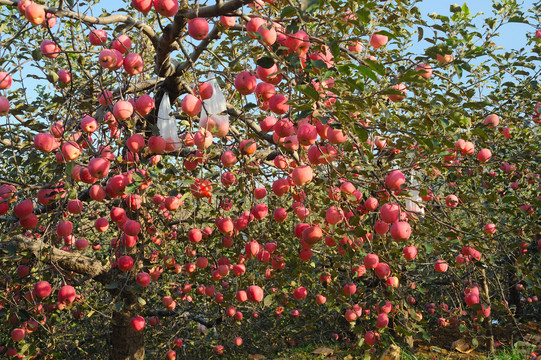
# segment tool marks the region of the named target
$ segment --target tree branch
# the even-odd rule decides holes
[[[44,7],[46,12],[54,14],[58,17],[65,17],[81,21],[86,23],[100,25],[112,24],[121,22],[129,24],[143,31],[143,32],[151,41],[154,47],[157,49],[159,38],[152,27],[143,22],[126,15],[121,15],[119,14],[101,17],[96,17],[90,16],[69,10],[45,6]],[[4,0],[0,0],[0,5],[17,6],[19,1]]]
[[[29,251],[37,258],[43,260],[43,255],[47,255],[45,258],[47,262],[55,264],[67,271],[72,271],[76,273],[89,276],[99,282],[104,284],[109,282],[110,276],[109,271],[109,267],[103,266],[99,260],[88,257],[78,253],[71,253],[53,247],[38,239],[33,239],[20,235],[16,235],[11,240],[4,242],[0,242],[0,250],[7,251],[14,251],[18,252]]]

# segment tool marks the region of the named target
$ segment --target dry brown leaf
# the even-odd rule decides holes
[[[432,351],[437,353],[446,354],[447,352],[447,350],[434,346],[430,346],[429,348],[431,352]]]
[[[471,352],[475,349],[475,347],[467,342],[463,339],[459,339],[459,340],[454,341],[451,346],[451,348],[460,352],[463,353],[467,354]]]
[[[380,358],[380,360],[400,360],[401,354],[401,348],[394,344],[391,344],[389,348],[387,348]]]
[[[320,347],[312,352],[312,354],[327,356],[331,355],[335,352],[332,349],[324,347]]]
[[[264,360],[268,359],[263,355],[257,354],[252,354],[254,355],[250,355],[249,354],[248,359],[259,360]]]

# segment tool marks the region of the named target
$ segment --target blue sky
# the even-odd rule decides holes
[[[499,38],[496,39],[497,46],[502,46],[505,50],[516,49],[525,46],[528,37],[531,37],[535,30],[533,26],[519,23],[505,24],[501,29]],[[427,19],[430,13],[434,13],[445,15],[451,15],[450,6],[454,4],[462,5],[465,1],[449,0],[424,0],[418,4],[421,14]],[[479,17],[478,22],[480,26],[483,24],[483,18],[492,14],[492,0],[468,0],[466,2],[472,14],[480,12],[485,13]],[[101,0],[93,9],[94,15],[100,15],[102,6],[112,13],[119,8],[127,8],[131,6],[126,4],[120,0],[109,0],[105,1]],[[429,44],[425,42],[421,42],[413,46],[413,51],[419,53],[424,53],[423,49]],[[522,3],[525,4],[525,9],[533,7],[533,0],[523,0]],[[32,72],[32,69],[27,68],[23,71]],[[214,3],[212,0],[208,3]]]
[[[480,12],[485,13],[479,17],[482,18],[492,15],[492,0],[469,0],[465,1],[449,0],[423,0],[418,6],[423,16],[427,15],[434,12],[441,15],[450,15],[450,5],[456,4],[461,5],[466,3],[469,9],[471,14],[476,14]],[[501,29],[500,36],[496,40],[496,44],[507,49],[517,49],[525,46],[528,37],[531,37],[535,31],[535,27],[526,24],[516,23],[505,24]],[[524,4],[523,10],[533,7],[533,0],[517,1]],[[478,23],[482,24],[482,20]]]

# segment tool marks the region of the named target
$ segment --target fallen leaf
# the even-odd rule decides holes
[[[475,347],[467,342],[463,339],[459,339],[459,340],[454,341],[451,346],[451,348],[465,354],[472,352],[475,348]]]
[[[249,354],[248,359],[259,360],[264,360],[268,359],[263,355],[257,354],[252,354],[254,355],[250,355]]]
[[[380,358],[380,360],[400,360],[401,354],[401,348],[394,344],[391,344],[389,348],[387,348]]]
[[[327,356],[331,355],[335,352],[332,349],[324,347],[322,347],[313,351],[312,354]]]
[[[446,350],[435,346],[430,346],[430,351],[432,351],[438,353],[446,354],[447,352]]]

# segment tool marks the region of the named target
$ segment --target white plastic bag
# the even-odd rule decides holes
[[[160,136],[164,138],[168,144],[173,143],[174,145],[174,150],[178,150],[180,147],[180,140],[178,136],[177,125],[175,117],[170,115],[171,111],[170,99],[167,93],[165,93],[159,106],[157,126],[160,132]],[[171,151],[171,147],[166,147]]]
[[[423,217],[425,213],[424,206],[418,204],[422,204],[422,200],[420,196],[420,191],[412,189],[408,191],[412,194],[411,198],[406,199],[406,210],[412,212],[417,213]],[[418,187],[419,183],[412,172],[410,179],[410,183],[412,187]]]
[[[212,132],[213,135],[219,138],[225,137],[229,130],[229,115],[224,114],[227,110],[227,103],[224,95],[216,80],[214,73],[210,72],[208,77],[208,81],[211,85],[213,89],[213,94],[209,99],[203,100],[203,104],[201,112],[199,125],[203,128]]]

